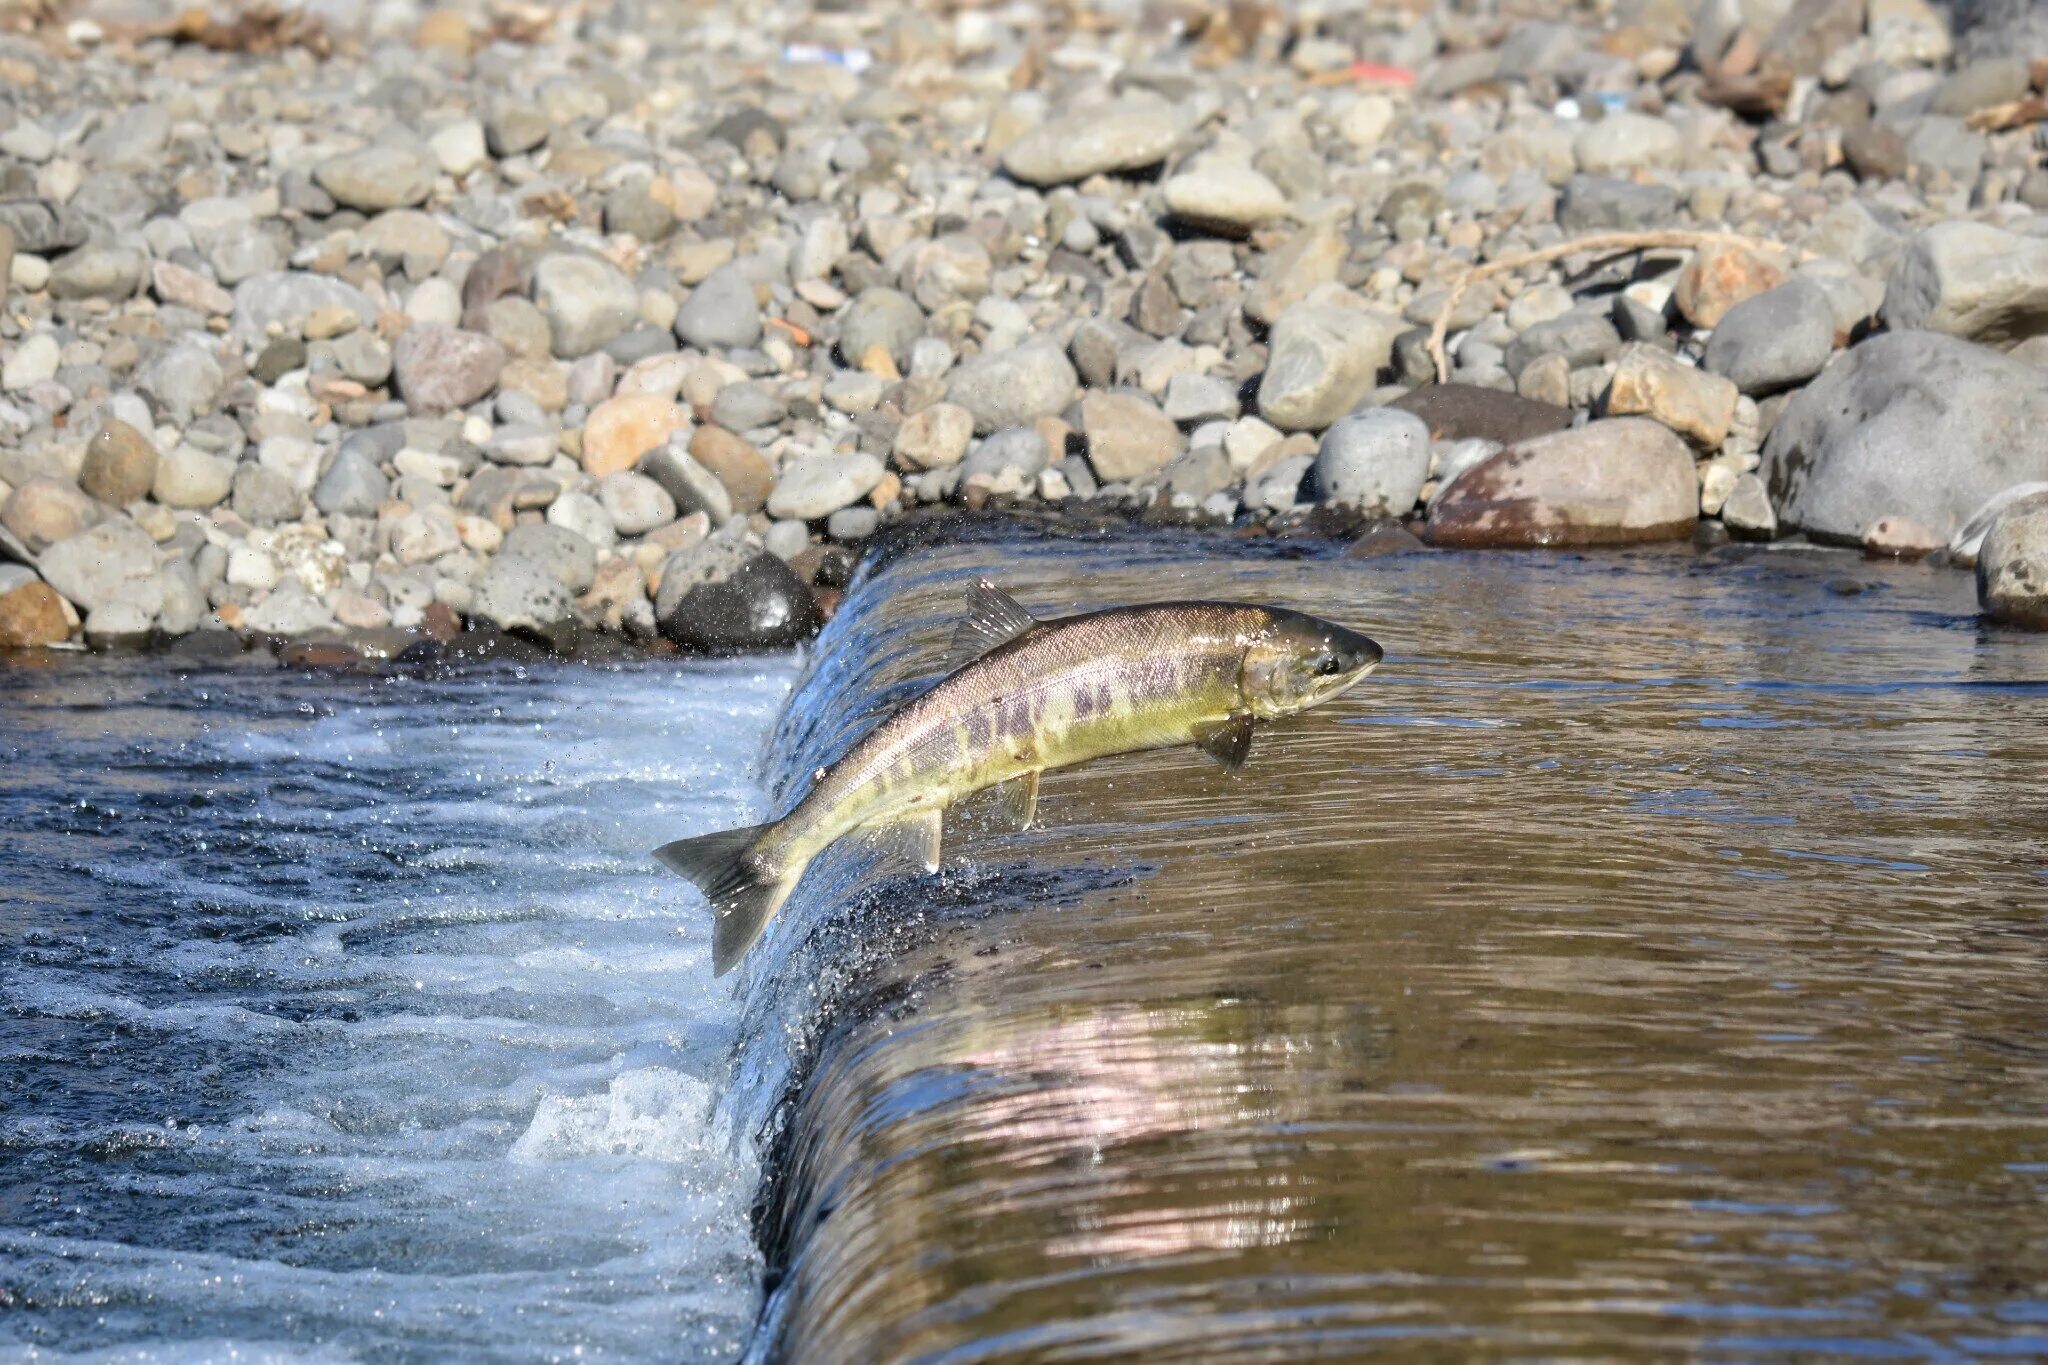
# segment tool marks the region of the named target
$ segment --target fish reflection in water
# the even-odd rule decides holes
[[[888,947],[840,964],[854,988],[895,1002],[885,1021],[854,1009],[823,1030],[780,1155],[768,1253],[782,1267],[770,1338],[792,1356],[826,1348],[880,1358],[1323,1358],[1391,1344],[1456,1355],[2048,1351],[2048,1187],[2047,904],[2046,641],[1978,633],[1962,576],[1866,565],[1869,591],[1845,598],[1826,589],[1837,555],[1416,556],[1348,564],[1200,557],[1164,539],[1129,555],[1047,544],[954,547],[884,568],[836,624],[838,710],[807,686],[784,729],[792,765],[828,758],[863,724],[857,705],[929,670],[960,580],[996,570],[1038,600],[1074,606],[1221,592],[1376,623],[1392,657],[1373,684],[1262,744],[1241,782],[1170,754],[1136,756],[1046,779],[1047,830],[989,839],[990,856],[1046,867],[1146,867],[1146,875],[1057,904],[1025,884],[984,881],[971,914],[911,895],[863,912]]]

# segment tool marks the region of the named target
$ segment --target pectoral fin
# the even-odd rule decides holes
[[[923,868],[927,873],[936,872],[941,864],[943,809],[934,809],[924,813],[886,823],[862,827],[861,837],[868,846],[885,857],[892,857]]]
[[[1033,629],[1038,623],[1029,611],[985,578],[978,581],[969,589],[966,614],[955,627],[948,659],[949,667],[958,668]]]
[[[1249,712],[1233,714],[1218,722],[1199,724],[1193,728],[1192,737],[1196,745],[1231,771],[1241,768],[1249,753],[1253,730],[1253,718]]]
[[[1030,828],[1034,820],[1041,774],[1035,770],[999,785],[994,789],[995,799],[991,820],[992,825],[1019,832]]]

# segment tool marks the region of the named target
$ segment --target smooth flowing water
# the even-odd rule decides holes
[[[441,682],[177,671],[161,660],[0,672],[0,802],[0,1343],[167,1358],[503,1359],[756,1359],[932,1361],[1668,1355],[1949,1357],[2048,1352],[2048,640],[1980,629],[1965,575],[1793,549],[1347,558],[1326,548],[1168,536],[1061,542],[1003,530],[899,553],[864,572],[794,688],[791,663],[488,670]],[[1387,646],[1383,670],[1328,709],[1262,730],[1237,777],[1190,750],[1118,758],[1047,777],[1037,830],[950,829],[947,870],[928,879],[846,846],[825,856],[739,976],[712,984],[700,903],[645,860],[652,842],[758,817],[934,677],[968,582],[985,572],[1047,611],[1189,596],[1258,599],[1336,616]]]
[[[966,582],[984,571],[1052,613],[1129,600],[1222,596],[1288,604],[1366,628],[1389,650],[1384,669],[1330,709],[1262,730],[1235,778],[1193,750],[1131,756],[1047,777],[1040,830],[955,842],[962,862],[935,882],[838,855],[816,875],[755,968],[754,1002],[803,1000],[798,1090],[774,1153],[766,1239],[776,1282],[761,1352],[808,1360],[1303,1359],[1391,1348],[1445,1357],[1840,1354],[1917,1357],[2048,1352],[2048,640],[1979,629],[1966,575],[1803,550],[1292,559],[1269,545],[1229,557],[1164,539],[1144,544],[972,543],[899,558],[853,592],[785,719],[778,747],[790,785],[929,678]],[[781,1043],[742,1075],[773,1076]]]
[[[755,1321],[761,1275],[748,1215],[758,1181],[752,1142],[717,1111],[739,1015],[730,994],[711,985],[702,908],[645,853],[664,838],[758,818],[753,762],[794,674],[789,661],[625,668],[489,669],[442,683],[244,671],[181,672],[162,659],[9,666],[0,681],[0,1357],[27,1346],[140,1360],[731,1359]]]

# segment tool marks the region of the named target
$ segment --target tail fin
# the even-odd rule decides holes
[[[747,855],[769,826],[761,824],[674,841],[655,850],[653,856],[671,870],[695,883],[711,902],[714,915],[714,974],[721,977],[730,971],[758,939],[767,924],[793,888],[802,868],[778,878],[757,868]]]

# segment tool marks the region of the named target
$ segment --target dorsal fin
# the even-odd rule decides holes
[[[1028,632],[1039,623],[1023,606],[986,579],[975,581],[968,593],[966,614],[955,627],[949,654],[949,667],[958,668],[984,655],[995,648]]]

